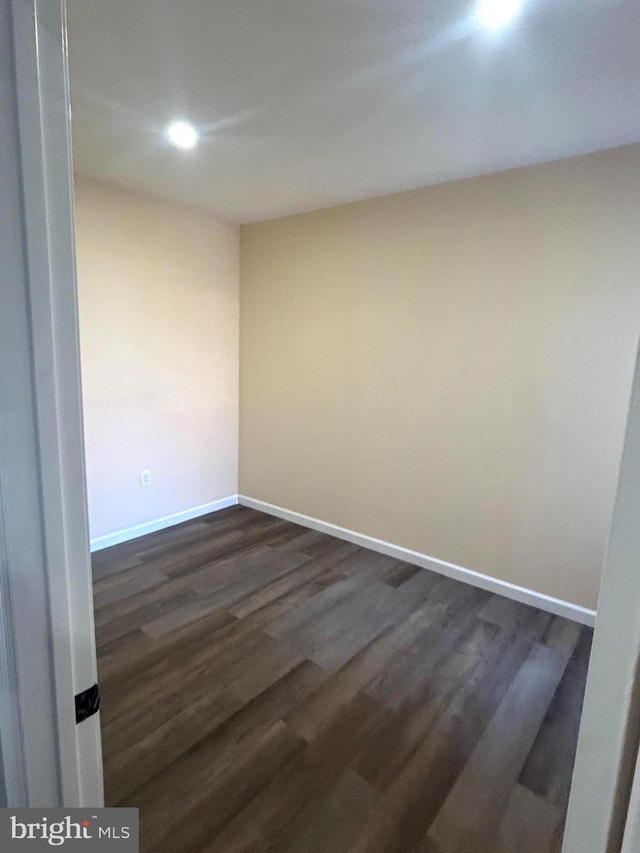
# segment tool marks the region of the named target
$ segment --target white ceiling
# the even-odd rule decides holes
[[[515,166],[550,160],[640,140],[640,0],[524,0],[520,17],[497,34],[481,29],[474,15],[474,0],[67,0],[76,170],[139,191],[249,222]],[[207,137],[196,149],[184,153],[168,146],[162,133],[168,123],[178,117],[194,122]]]

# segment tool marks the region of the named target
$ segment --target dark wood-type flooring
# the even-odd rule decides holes
[[[140,807],[142,853],[554,853],[560,851],[592,632],[574,623],[247,508],[235,507],[94,554],[95,598],[107,804]]]

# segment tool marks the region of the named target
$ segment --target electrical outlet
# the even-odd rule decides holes
[[[140,471],[140,487],[144,488],[148,487],[151,483],[151,469],[145,469]]]

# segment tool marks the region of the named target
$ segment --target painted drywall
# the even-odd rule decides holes
[[[238,436],[238,343],[239,227],[232,223],[122,191],[94,181],[76,178],[76,234],[87,471],[91,535],[93,539],[221,499],[237,492]],[[151,470],[151,485],[140,488],[140,471]]]
[[[587,156],[443,185],[242,227],[241,244],[240,492],[539,592],[594,609],[614,498],[640,322],[640,145]]]

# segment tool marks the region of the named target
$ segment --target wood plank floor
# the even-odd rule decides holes
[[[560,852],[592,633],[571,622],[247,508],[235,507],[94,554],[95,598],[107,804],[140,807],[141,851],[157,853],[533,853]]]

